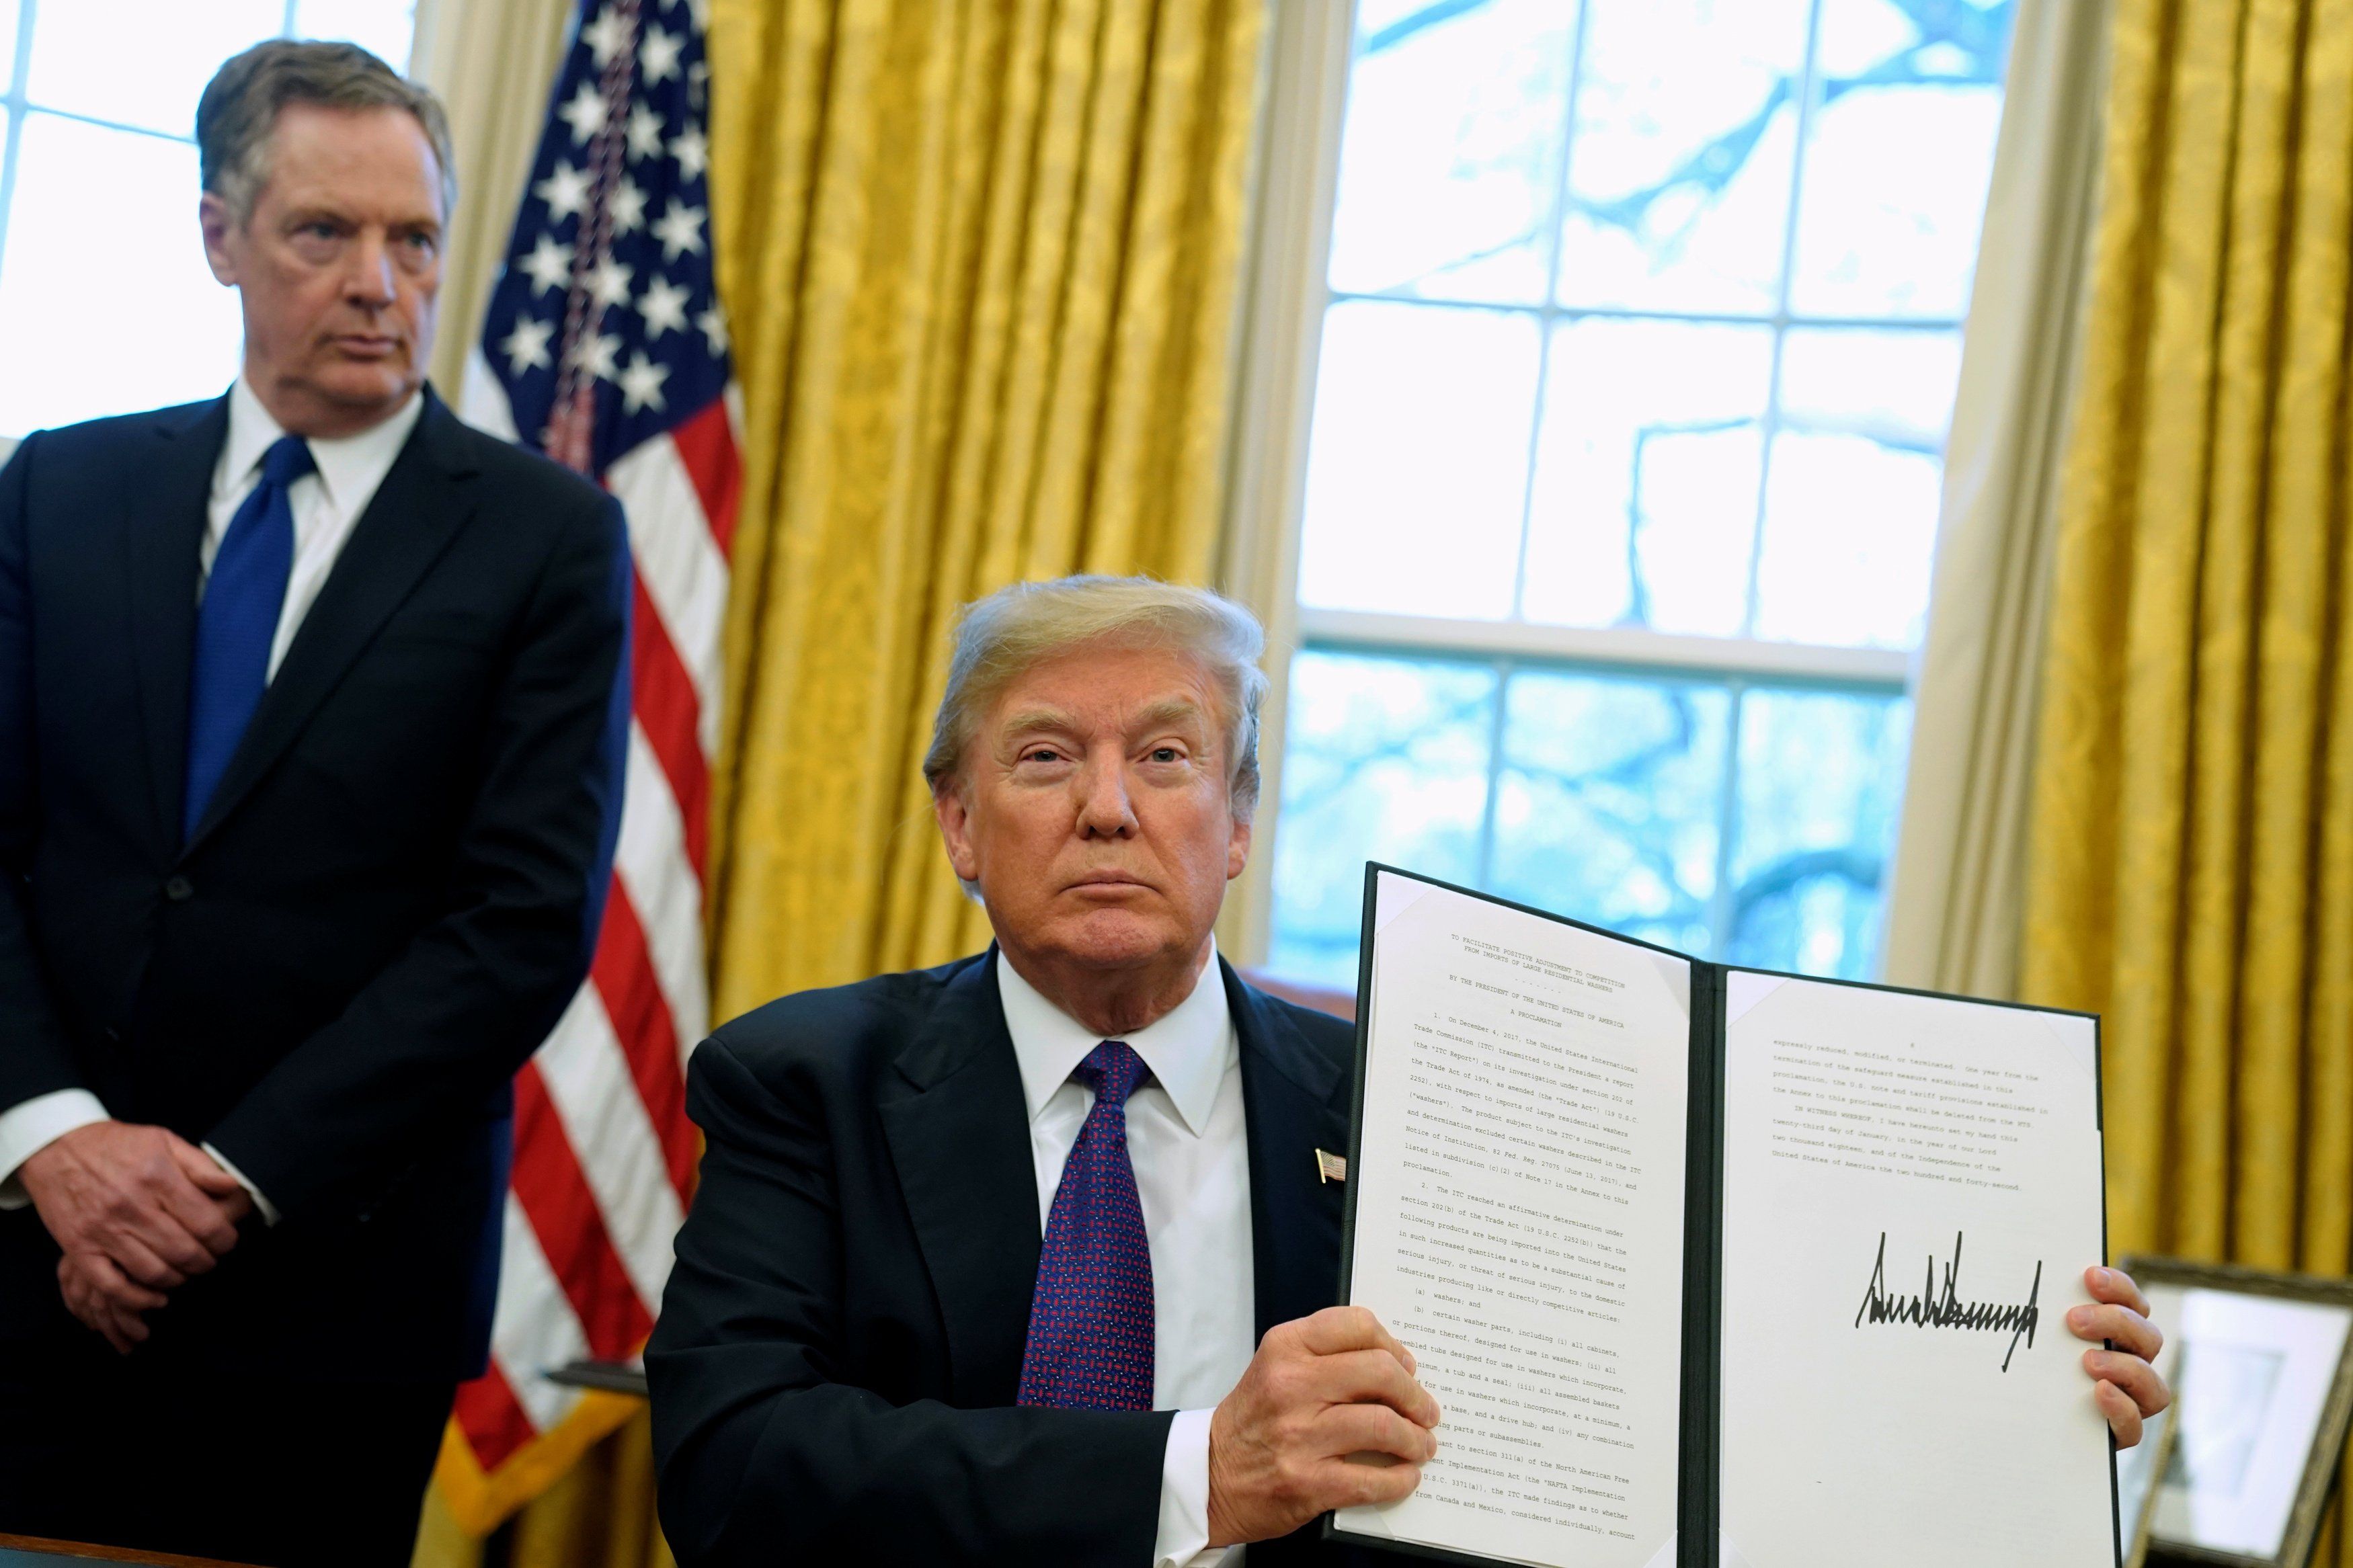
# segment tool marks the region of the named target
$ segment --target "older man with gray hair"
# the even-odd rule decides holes
[[[1393,1559],[1324,1546],[1311,1522],[1326,1509],[1406,1496],[1444,1432],[1409,1353],[1365,1310],[1335,1307],[1343,1191],[1329,1156],[1346,1147],[1353,1034],[1345,1024],[1261,994],[1219,957],[1211,932],[1226,884],[1244,869],[1257,796],[1261,633],[1248,613],[1211,593],[1140,579],[1079,577],[1011,586],[966,608],[924,769],[951,867],[984,903],[997,941],[987,952],[934,969],[790,996],[728,1024],[694,1053],[688,1096],[709,1147],[648,1362],[665,1530],[684,1568],[766,1568],[776,1562],[1175,1565],[1264,1568]],[[2076,1331],[2129,1341],[2124,1307]]]
[[[195,242],[242,306],[244,353],[228,391],[204,403],[33,434],[0,472],[0,1530],[272,1564],[405,1565],[456,1383],[482,1370],[499,1261],[512,1078],[575,992],[591,955],[617,822],[627,712],[628,556],[618,506],[586,480],[463,426],[425,386],[450,191],[448,132],[433,98],[353,45],[272,41],[225,63],[199,103]]]
[[[689,1103],[709,1146],[649,1354],[665,1528],[682,1563],[1191,1563],[1206,1550],[1285,1535],[1335,1505],[1404,1496],[1432,1448],[1438,1408],[1414,1380],[1412,1358],[1366,1312],[1332,1308],[1343,1188],[1326,1180],[1318,1153],[1345,1149],[1351,1031],[1341,1022],[1260,994],[1219,958],[1211,931],[1228,882],[1244,868],[1256,796],[1261,633],[1246,612],[1210,593],[1143,580],[1080,577],[1006,588],[965,613],[925,769],[951,866],[985,905],[997,941],[988,952],[936,969],[788,997],[726,1026],[693,1055]]]

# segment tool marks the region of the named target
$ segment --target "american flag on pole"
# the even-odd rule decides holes
[[[599,479],[625,504],[636,571],[627,796],[612,884],[590,978],[516,1085],[515,1148],[489,1373],[459,1390],[438,1476],[459,1522],[484,1531],[542,1488],[617,1421],[617,1410],[549,1382],[544,1373],[576,1360],[633,1357],[650,1331],[693,1177],[698,1145],[684,1108],[684,1054],[708,1027],[703,920],[708,779],[716,731],[721,637],[740,480],[726,329],[714,288],[710,227],[705,58],[700,0],[583,0],[462,401],[466,417]]]

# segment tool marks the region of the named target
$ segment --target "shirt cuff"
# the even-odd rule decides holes
[[[243,1187],[251,1198],[256,1210],[267,1226],[273,1226],[279,1223],[280,1215],[267,1196],[231,1162],[214,1145],[206,1142],[200,1145],[201,1150]]]
[[[0,1113],[0,1211],[26,1207],[32,1200],[19,1179],[18,1171],[25,1161],[59,1137],[82,1127],[111,1120],[101,1101],[86,1089],[65,1089],[35,1097]]]
[[[1208,1463],[1209,1433],[1213,1410],[1179,1411],[1172,1420],[1165,1449],[1163,1481],[1154,1558],[1155,1568],[1217,1568],[1236,1557],[1232,1549],[1208,1547]]]

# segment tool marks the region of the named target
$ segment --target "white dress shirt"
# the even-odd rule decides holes
[[[265,675],[270,680],[364,511],[423,412],[422,395],[412,395],[400,410],[369,429],[347,437],[310,439],[316,471],[296,480],[288,490],[295,537],[293,559]],[[285,433],[241,374],[229,392],[227,434],[215,470],[199,558],[199,599],[223,538],[238,508],[258,484],[263,454]],[[69,1089],[40,1095],[0,1113],[0,1209],[20,1208],[30,1201],[16,1173],[25,1160],[63,1134],[111,1118],[101,1101],[87,1089]],[[275,1205],[208,1143],[205,1151],[247,1188],[266,1223],[277,1223]]]
[[[1151,1071],[1127,1104],[1128,1147],[1151,1255],[1155,1320],[1155,1408],[1177,1410],[1166,1447],[1155,1568],[1240,1568],[1242,1549],[1207,1550],[1208,1428],[1213,1408],[1237,1383],[1255,1352],[1254,1278],[1248,1160],[1239,1048],[1213,945],[1208,964],[1188,996],[1165,1018],[1124,1038]],[[1102,1040],[1025,981],[1000,952],[996,967],[1003,1009],[1018,1058],[1029,1114],[1042,1231],[1068,1155],[1093,1103],[1093,1091],[1070,1075]]]

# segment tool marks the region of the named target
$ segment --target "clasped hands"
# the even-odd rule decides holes
[[[1439,1406],[1417,1380],[1415,1358],[1365,1307],[1335,1307],[1270,1330],[1243,1376],[1211,1416],[1208,1459],[1208,1544],[1219,1546],[1280,1537],[1329,1510],[1398,1500],[1411,1493],[1438,1446]],[[2120,1447],[2138,1443],[2144,1419],[2168,1408],[2171,1394],[2151,1363],[2163,1341],[2134,1281],[2120,1270],[2094,1267],[2085,1271],[2085,1285],[2094,1302],[2069,1310],[2066,1325],[2076,1337],[2115,1348],[2086,1351],[2082,1363],[2094,1383],[2094,1398]]]
[[[61,1135],[24,1161],[17,1173],[47,1230],[63,1251],[58,1271],[64,1302],[74,1316],[125,1356],[150,1334],[142,1314],[165,1305],[168,1292],[216,1266],[237,1241],[237,1225],[251,1208],[251,1198],[239,1183],[202,1151],[164,1127],[110,1121],[93,1123]]]

